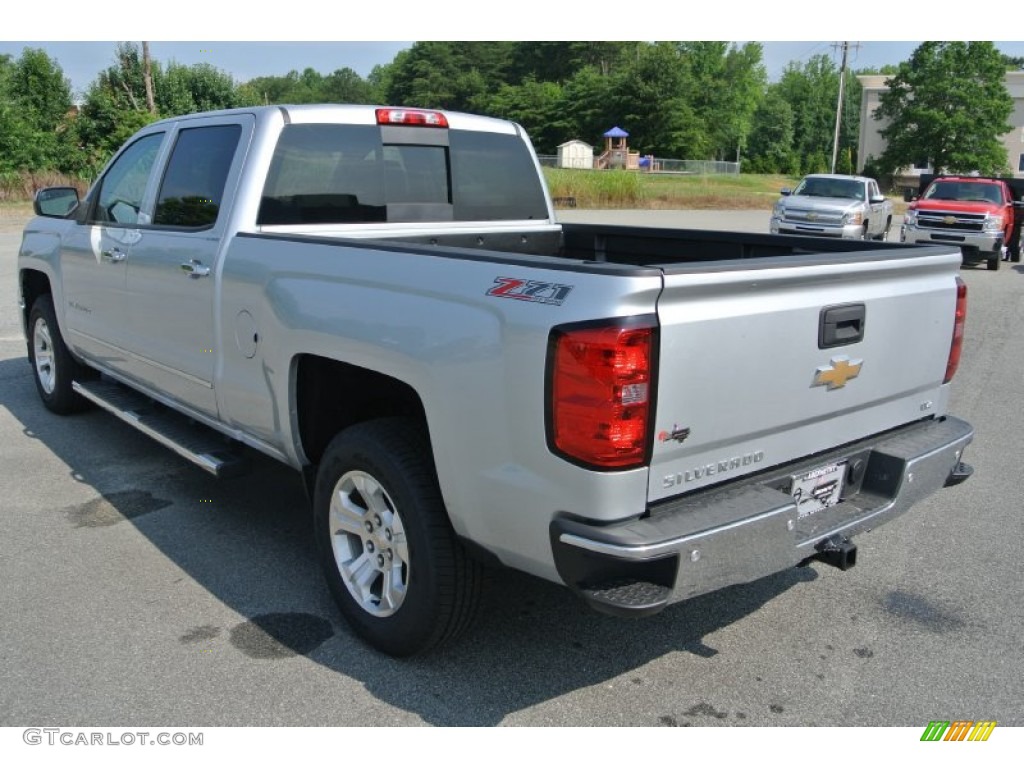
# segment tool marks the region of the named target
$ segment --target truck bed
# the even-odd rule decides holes
[[[866,257],[876,261],[885,252],[895,258],[906,258],[910,246],[888,242],[846,240],[756,233],[586,224],[563,224],[555,229],[447,232],[388,237],[375,242],[378,247],[388,248],[387,243],[419,244],[424,246],[424,252],[453,249],[449,255],[480,259],[507,260],[509,255],[548,256],[589,264],[613,264],[637,267],[669,268],[758,259],[787,259],[786,264],[830,263]],[[333,238],[339,235],[335,230],[323,234]],[[357,236],[363,245],[369,244],[361,233]]]

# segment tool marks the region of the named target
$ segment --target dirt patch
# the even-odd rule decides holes
[[[33,214],[31,203],[16,203],[14,204],[6,204],[0,205],[0,233],[20,233]]]

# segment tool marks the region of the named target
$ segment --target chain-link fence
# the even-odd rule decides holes
[[[740,163],[722,161],[665,159],[653,157],[651,168],[643,167],[639,170],[646,172],[697,175],[740,174]],[[538,159],[542,167],[558,168],[558,157],[554,155],[538,155]]]
[[[703,160],[687,160],[663,159],[654,157],[653,162],[653,171],[658,172],[705,175],[726,174],[740,174],[740,163],[734,162]]]

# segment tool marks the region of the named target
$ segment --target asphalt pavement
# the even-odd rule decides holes
[[[336,725],[914,726],[922,729],[932,720],[997,720],[1000,726],[1024,725],[1024,619],[1020,456],[1024,445],[1024,267],[1005,263],[999,272],[963,269],[970,293],[966,340],[950,411],[974,424],[978,434],[965,459],[977,468],[971,481],[933,496],[896,521],[859,539],[858,565],[846,573],[818,564],[700,597],[640,621],[594,614],[564,588],[508,571],[492,574],[480,622],[458,644],[427,658],[399,661],[380,656],[354,637],[334,607],[315,560],[308,510],[298,476],[283,466],[257,456],[252,474],[219,482],[100,410],[62,419],[44,410],[37,397],[15,308],[16,233],[0,235],[0,618],[0,727],[48,724]],[[766,231],[768,212],[571,212],[563,219]]]

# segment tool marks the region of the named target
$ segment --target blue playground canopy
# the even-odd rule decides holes
[[[615,126],[603,134],[603,137],[608,138],[627,138],[629,134],[617,126]]]

